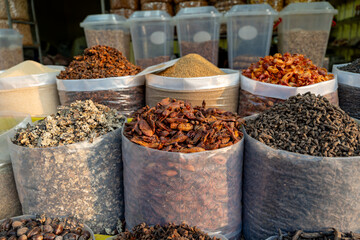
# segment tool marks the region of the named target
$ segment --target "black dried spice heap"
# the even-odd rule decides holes
[[[341,69],[339,70],[355,73],[360,73],[360,58],[344,66],[338,68]]]
[[[310,93],[305,94],[291,97],[285,102],[276,104],[270,109],[265,111],[255,119],[246,121],[246,131],[250,136],[271,147],[297,153],[315,156],[330,157],[337,157],[360,156],[360,132],[359,125],[348,115],[340,108],[331,104],[325,97],[315,95]]]
[[[203,232],[196,227],[191,227],[185,224],[184,223],[180,225],[176,225],[172,223],[165,224],[164,226],[156,225],[150,228],[147,224],[143,223],[135,226],[131,232],[127,230],[119,235],[117,237],[115,240],[158,240],[221,240],[215,237],[212,238],[207,234]]]
[[[51,115],[37,122],[33,126],[28,124],[26,128],[22,128],[18,129],[12,141],[15,144],[32,148],[39,147],[52,147],[71,144],[86,141],[92,142],[94,138],[98,137],[122,127],[125,120],[123,116],[118,115],[117,111],[106,106],[92,102],[90,99],[85,101],[77,101],[68,106],[59,106],[56,114]]]
[[[85,229],[83,224],[76,219],[72,217],[62,218],[53,218],[43,215],[37,216],[34,219],[30,218],[25,218],[18,220],[10,219],[6,219],[0,223],[0,240],[25,240],[29,239],[34,240],[70,240],[74,239],[81,240],[93,240],[90,232]]]
[[[303,230],[299,230],[286,234],[286,235],[280,232],[278,238],[274,239],[277,240],[281,240],[279,239],[286,240],[360,240],[360,234],[351,232],[349,233],[345,233],[341,232],[336,229],[332,228],[333,229],[326,229],[322,231],[314,232],[304,232]]]
[[[93,79],[115,77],[135,75],[141,72],[141,68],[130,63],[122,53],[116,49],[111,47],[98,45],[90,48],[86,48],[83,55],[75,56],[74,59],[66,69],[60,72],[60,74],[56,77],[59,79],[69,80],[74,79]]]

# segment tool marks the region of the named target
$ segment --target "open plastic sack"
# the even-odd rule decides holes
[[[228,74],[224,75],[212,76],[208,77],[188,78],[176,78],[160,76],[161,75],[150,74],[146,75],[147,84],[146,89],[146,104],[150,106],[154,106],[163,99],[168,97],[180,100],[186,100],[194,106],[201,106],[204,99],[207,107],[211,107],[223,109],[232,112],[236,112],[238,107],[238,97],[240,81],[239,76],[239,70],[221,69]]]
[[[286,232],[301,229],[305,231],[315,231],[326,228],[333,227],[342,231],[360,232],[359,218],[360,214],[360,157],[334,158],[317,157],[298,154],[271,148],[252,138],[245,133],[244,177],[243,190],[243,233],[246,240],[253,240],[266,239],[271,236],[276,235],[279,229]]]
[[[8,147],[7,138],[15,133],[16,129],[27,126],[25,125],[31,122],[30,116],[23,114],[12,112],[0,112],[0,192],[3,194],[0,194],[0,219],[2,219],[19,215],[22,213],[21,206],[16,188]]]
[[[332,80],[327,81],[302,87],[290,87],[281,85],[266,83],[250,79],[242,75],[241,78],[241,88],[239,96],[239,107],[238,112],[240,116],[244,117],[263,112],[271,107],[276,103],[285,101],[287,99],[292,96],[309,92],[326,97],[330,102],[335,105],[339,105],[338,93],[337,91],[338,85],[336,77]]]
[[[123,218],[124,214],[123,189],[123,169],[121,157],[121,128],[94,139],[93,143],[83,142],[63,146],[46,148],[31,148],[14,145],[9,138],[9,146],[18,193],[24,214],[44,213],[55,216],[73,215],[81,219],[96,233],[105,233],[105,229],[115,230],[119,219]]]
[[[125,198],[125,217],[127,228],[131,229],[138,224],[144,222],[150,225],[155,224],[164,224],[168,222],[173,222],[177,224],[184,222],[192,226],[196,226],[209,233],[224,235],[227,239],[235,239],[241,235],[241,206],[242,164],[244,140],[231,146],[217,150],[194,153],[176,153],[146,148],[129,141],[124,135],[123,137],[124,184]]]
[[[145,76],[127,76],[123,77],[119,77],[96,79],[90,79],[68,80],[57,79],[57,84],[61,105],[68,105],[77,100],[85,100],[90,99],[95,102],[99,103],[118,110],[125,116],[129,116],[134,112],[145,105]]]
[[[0,78],[0,109],[7,111],[14,111],[29,114],[33,117],[44,117],[55,113],[57,107],[60,103],[56,86],[56,76],[59,72],[52,72],[50,73],[46,73],[31,75],[14,77]],[[50,66],[53,68],[61,70],[64,67],[58,66]]]
[[[355,118],[360,119],[360,104],[358,104],[360,101],[360,74],[339,70],[338,68],[348,64],[341,64],[339,65],[333,65],[333,73],[337,75],[339,88],[338,86],[339,96],[339,103],[340,107],[352,117]]]

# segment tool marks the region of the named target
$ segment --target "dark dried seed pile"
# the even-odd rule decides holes
[[[207,234],[203,232],[196,227],[191,227],[186,224],[176,225],[172,223],[169,223],[163,226],[157,225],[150,227],[146,223],[142,223],[133,228],[132,232],[127,230],[119,235],[117,237],[115,240],[154,240],[152,239],[161,240],[221,240],[215,237],[212,238]]]
[[[321,96],[316,96],[310,93],[305,94],[291,97],[286,101],[275,105],[261,114],[255,119],[247,121],[246,130],[250,136],[271,147],[297,153],[315,156],[332,157],[360,156],[360,131],[359,127],[355,121],[341,109],[329,103],[327,99]]]
[[[352,62],[347,65],[343,66],[339,68],[340,70],[354,73],[360,73],[360,58]]]
[[[360,234],[358,233],[344,233],[339,231],[335,229],[325,229],[327,230],[316,232],[304,232],[303,230],[299,230],[289,233],[285,236],[282,236],[282,234],[280,231],[278,238],[274,239],[277,240],[281,239],[284,240],[360,240]]]
[[[39,216],[34,219],[26,218],[19,220],[7,219],[0,223],[0,240],[68,240],[91,240],[92,238],[90,232],[84,229],[84,225],[74,218],[52,218],[43,216]]]

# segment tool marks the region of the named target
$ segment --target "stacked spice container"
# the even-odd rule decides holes
[[[179,40],[180,50],[180,55],[184,56],[191,53],[196,53],[202,56],[209,61],[216,65],[218,64],[219,34],[220,25],[221,21],[221,15],[215,7],[211,6],[204,7],[184,8],[179,11],[175,18],[177,27],[177,32]]]
[[[171,17],[166,11],[138,11],[131,15],[129,19],[130,26],[135,58],[136,64],[144,68],[164,62],[169,61],[173,54],[173,45],[174,27],[171,21]]]

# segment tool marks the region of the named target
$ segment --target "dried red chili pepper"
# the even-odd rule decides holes
[[[259,62],[251,64],[251,66],[247,69],[242,72],[243,75],[254,80],[263,82],[268,83],[294,87],[298,87],[305,86],[321,82],[330,80],[334,78],[334,74],[328,74],[326,69],[318,67],[312,63],[312,61],[301,54],[294,54],[286,53],[283,55],[278,53],[273,56],[268,56],[261,58]]]

